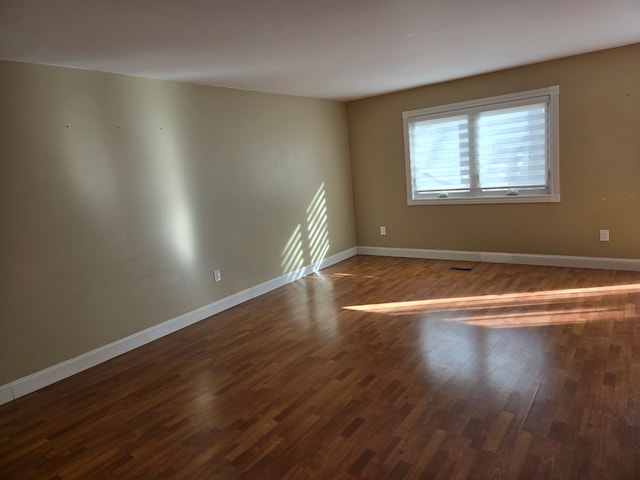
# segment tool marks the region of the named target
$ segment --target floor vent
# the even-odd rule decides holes
[[[464,271],[468,272],[472,271],[472,268],[464,267],[451,267],[450,270],[459,271]]]

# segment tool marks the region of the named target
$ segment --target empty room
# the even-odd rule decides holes
[[[317,1],[253,0],[100,2],[0,0],[0,480],[144,479],[640,479],[640,3],[636,0]]]

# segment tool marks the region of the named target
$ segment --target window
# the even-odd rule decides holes
[[[491,203],[530,202],[559,202],[558,125],[558,105],[559,86],[418,110],[403,112],[408,204]]]

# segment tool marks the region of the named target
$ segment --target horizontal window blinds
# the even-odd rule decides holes
[[[481,190],[485,191],[531,189],[546,188],[548,176],[547,151],[547,102],[535,103],[504,108],[475,109],[469,113],[444,116],[440,112],[436,118],[420,117],[411,120],[408,125],[409,145],[412,164],[413,190],[418,193],[430,193]]]
[[[546,104],[531,105],[485,112],[478,115],[476,121],[477,140],[476,145],[476,156],[479,168],[479,188],[542,188],[546,186],[548,167],[547,163]]]

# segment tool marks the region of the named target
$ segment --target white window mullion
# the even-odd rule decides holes
[[[477,131],[476,125],[477,119],[477,114],[473,113],[473,114],[468,115],[469,140],[469,162],[470,184],[470,190],[472,194],[478,194],[480,190],[480,172],[478,163],[476,143]]]

